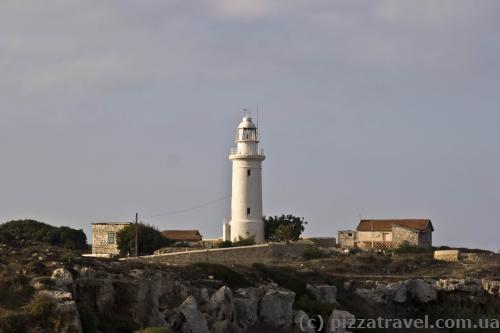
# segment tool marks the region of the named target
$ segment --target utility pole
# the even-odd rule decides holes
[[[135,218],[135,257],[138,257],[138,213],[136,213]]]

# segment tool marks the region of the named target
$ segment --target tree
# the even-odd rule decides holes
[[[136,226],[138,229],[138,255],[149,255],[154,253],[154,251],[171,244],[171,242],[167,239],[154,227],[150,225],[140,223],[138,224],[130,224],[117,232],[117,246],[121,256],[134,255],[135,253],[135,244]]]
[[[289,215],[274,216],[264,217],[265,235],[265,239],[268,241],[284,241],[288,243],[290,241],[298,241],[307,224],[303,217],[299,218],[289,214]]]

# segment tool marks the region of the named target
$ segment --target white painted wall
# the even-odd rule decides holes
[[[237,137],[237,150],[233,150],[229,157],[233,164],[232,173],[232,193],[231,210],[230,233],[232,241],[238,240],[238,237],[247,238],[255,234],[257,243],[264,243],[264,229],[262,207],[262,161],[266,158],[258,149],[258,134],[257,129],[249,117],[245,117],[239,127]]]

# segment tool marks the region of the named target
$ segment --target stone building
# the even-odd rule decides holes
[[[412,245],[427,247],[432,247],[432,233],[434,229],[430,219],[391,219],[387,220],[361,220],[356,231],[340,231],[338,236],[341,247],[377,248],[379,249],[397,247],[406,242]]]
[[[118,231],[119,231],[131,223],[129,222],[116,222],[108,223],[101,222],[97,223],[92,223],[92,255],[95,256],[109,257],[120,254],[117,246],[117,239],[116,235]]]

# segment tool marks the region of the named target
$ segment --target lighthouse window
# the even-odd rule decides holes
[[[247,216],[249,216],[251,212],[251,208],[247,208]]]
[[[251,169],[248,169],[247,172],[247,176],[251,176]]]

